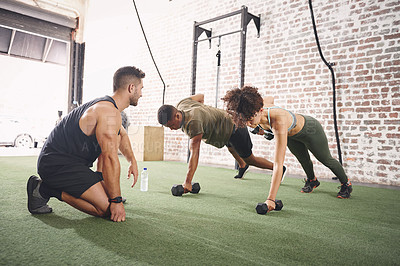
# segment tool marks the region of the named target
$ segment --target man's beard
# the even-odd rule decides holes
[[[130,99],[130,105],[133,106],[137,106],[138,104],[138,102],[139,98],[133,97]]]

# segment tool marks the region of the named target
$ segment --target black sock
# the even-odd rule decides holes
[[[51,197],[55,197],[61,201],[61,192],[52,188],[49,187],[49,186],[42,182],[39,188],[39,192],[42,196],[44,198],[49,199]]]

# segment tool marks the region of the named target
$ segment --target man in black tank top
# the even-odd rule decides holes
[[[28,180],[27,184],[28,202],[28,210],[33,214],[40,214],[52,212],[52,208],[46,205],[50,197],[55,197],[84,212],[92,215],[101,217],[110,216],[111,220],[118,222],[125,220],[125,211],[123,207],[119,182],[120,172],[120,165],[118,157],[118,149],[130,163],[128,171],[128,178],[133,175],[133,187],[137,181],[138,175],[137,163],[132,150],[128,136],[122,125],[121,112],[130,105],[136,106],[141,95],[145,73],[138,68],[129,66],[118,69],[114,75],[114,86],[112,96],[107,96],[90,101],[74,109],[53,129],[43,147],[38,159],[37,167],[40,178],[32,175]],[[90,169],[97,158],[97,171],[95,172]]]

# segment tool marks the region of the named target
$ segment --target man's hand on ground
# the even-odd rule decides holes
[[[110,210],[111,214],[110,219],[115,222],[118,222],[125,221],[125,216],[126,216],[124,208],[123,203],[111,203],[110,206]]]
[[[184,189],[184,193],[188,193],[188,192],[192,191],[192,184],[190,183],[186,183],[186,182],[182,184],[182,185]]]
[[[272,211],[275,210],[276,206],[276,205],[275,201],[269,200],[268,199],[264,202],[266,203],[268,207],[268,211]]]

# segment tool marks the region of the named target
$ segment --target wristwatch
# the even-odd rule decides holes
[[[111,203],[121,203],[122,202],[122,198],[123,197],[119,196],[112,199],[107,200]]]

